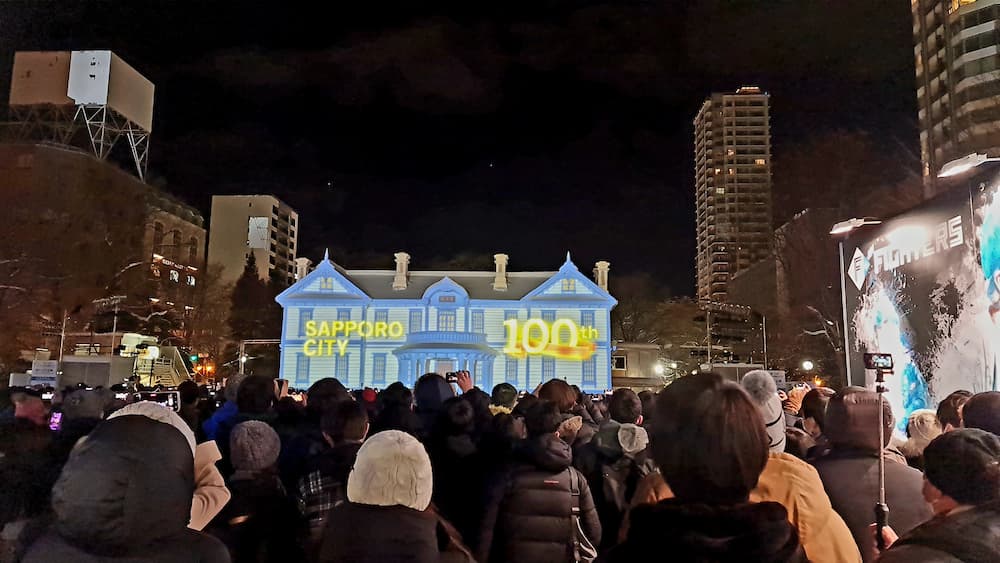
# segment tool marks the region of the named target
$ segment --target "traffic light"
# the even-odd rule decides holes
[[[198,361],[199,357],[199,355],[197,354],[191,354],[189,357],[189,358],[192,363],[196,363]]]

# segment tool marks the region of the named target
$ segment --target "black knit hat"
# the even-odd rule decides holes
[[[960,429],[943,434],[931,441],[924,452],[925,474],[928,480],[943,493],[960,503],[977,505],[994,500],[1000,499],[1000,438],[993,434],[979,429]]]

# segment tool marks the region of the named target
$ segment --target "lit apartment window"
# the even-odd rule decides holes
[[[717,187],[716,190],[716,194],[719,195],[725,195],[726,191],[724,187]]]
[[[735,150],[733,149],[727,149],[727,156],[734,156],[735,154]]]
[[[728,174],[731,175],[735,175],[735,169],[733,168],[729,168],[728,170]]]
[[[761,166],[765,165],[766,162],[765,159],[759,158],[754,161],[756,165]]]

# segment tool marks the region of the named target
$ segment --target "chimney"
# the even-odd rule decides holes
[[[509,257],[505,254],[494,254],[495,270],[495,278],[493,284],[493,289],[496,291],[507,291],[507,275],[506,271]]]
[[[404,252],[399,252],[394,254],[396,266],[396,270],[392,285],[392,290],[401,291],[406,289],[408,284],[408,266],[410,259],[410,255]]]
[[[594,273],[595,281],[599,287],[605,291],[608,291],[608,274],[610,266],[610,263],[606,261],[599,261],[595,263]]]

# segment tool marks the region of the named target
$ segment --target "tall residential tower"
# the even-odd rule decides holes
[[[703,104],[695,120],[695,177],[697,216],[697,295],[702,300],[726,301],[729,277],[768,255],[772,247],[772,223],[771,142],[769,120],[769,96],[757,87],[742,87],[733,94],[713,93]]]
[[[936,177],[942,166],[950,161],[975,152],[985,153],[992,157],[1000,157],[1000,59],[998,55],[1000,4],[997,0],[912,0],[914,49],[922,163],[926,197],[937,194]]]
[[[282,283],[292,284],[296,279],[297,236],[299,227],[297,212],[277,198],[270,195],[235,195],[231,196],[213,196],[210,220],[208,259],[209,264],[218,270],[223,283],[235,282],[244,270],[248,254],[253,252],[259,277],[264,280],[275,278]]]

